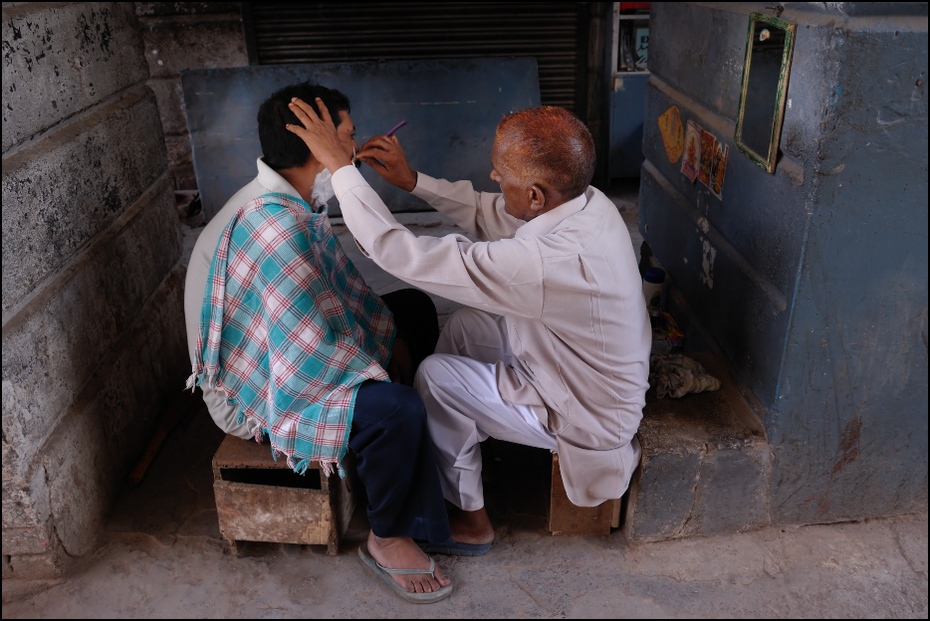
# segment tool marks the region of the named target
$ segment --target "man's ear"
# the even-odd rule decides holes
[[[539,185],[533,184],[528,191],[529,205],[531,210],[535,212],[540,212],[545,209],[546,199],[545,193]]]

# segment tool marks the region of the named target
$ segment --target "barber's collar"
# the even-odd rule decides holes
[[[519,228],[516,234],[518,236],[525,234],[540,234],[548,232],[554,228],[556,224],[580,211],[587,205],[588,199],[587,192],[586,192],[566,202],[549,211],[542,214],[527,222]]]

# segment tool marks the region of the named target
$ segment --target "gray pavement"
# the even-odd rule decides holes
[[[536,465],[534,455],[505,444],[488,445],[485,455],[488,508],[498,533],[495,546],[480,558],[436,557],[456,581],[454,594],[439,603],[419,606],[402,600],[371,574],[358,559],[356,549],[368,531],[363,511],[357,511],[337,555],[327,555],[325,546],[240,543],[238,555],[231,552],[220,534],[213,494],[212,456],[223,437],[202,407],[182,420],[173,430],[140,485],[126,487],[106,525],[104,541],[96,552],[77,561],[65,579],[39,582],[3,580],[3,619],[49,618],[647,618],[928,618],[928,513],[830,525],[778,526],[748,533],[629,545],[619,530],[603,536],[551,536],[545,527],[546,462]],[[635,236],[635,201],[631,207],[620,199],[618,205],[630,219]],[[372,284],[381,293],[395,285],[385,279]],[[381,278],[368,266],[359,266],[369,279]],[[443,232],[442,225],[427,223],[429,230]]]
[[[427,606],[408,603],[393,593],[361,564],[355,550],[368,532],[363,513],[358,511],[336,556],[327,555],[325,546],[240,543],[238,556],[230,553],[220,533],[213,499],[211,459],[223,436],[203,409],[176,426],[140,486],[125,491],[108,523],[105,540],[97,552],[77,562],[69,578],[58,581],[25,584],[4,580],[3,618],[244,618],[921,618],[928,618],[928,523],[926,514],[830,525],[773,527],[736,535],[679,540],[629,546],[619,530],[603,536],[551,536],[545,528],[544,502],[533,491],[543,476],[534,478],[525,458],[508,465],[505,445],[499,452],[504,466],[490,469],[488,504],[499,537],[489,554],[479,558],[436,557],[455,579],[455,591],[448,599]]]

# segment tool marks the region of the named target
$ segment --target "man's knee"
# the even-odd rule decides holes
[[[465,307],[457,310],[450,314],[445,323],[443,330],[449,330],[457,332],[467,331],[468,327],[474,325],[476,322],[483,321],[486,314],[482,311],[469,307]]]
[[[425,394],[440,380],[448,377],[449,373],[449,366],[447,359],[453,355],[450,354],[437,353],[431,355],[424,359],[420,366],[414,379],[413,386],[422,397]]]
[[[453,313],[445,324],[436,347],[436,352],[466,356],[485,363],[498,362],[510,348],[506,343],[506,328],[501,317],[476,309],[464,308]]]
[[[425,406],[417,390],[410,386],[399,384],[391,383],[398,388],[391,394],[392,400],[390,405],[400,413],[404,419],[413,422],[418,423],[425,420],[426,414]]]
[[[362,416],[384,422],[389,420],[398,425],[420,425],[426,420],[425,406],[417,390],[412,387],[393,382],[370,382],[365,384],[359,392],[356,401],[356,417]]]
[[[436,348],[436,353],[460,354],[464,351],[468,335],[474,332],[473,328],[482,320],[482,312],[471,308],[462,308],[452,313],[447,319],[442,329]]]

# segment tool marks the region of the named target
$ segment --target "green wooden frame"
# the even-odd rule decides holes
[[[774,172],[782,128],[790,68],[796,29],[796,25],[774,17],[759,13],[751,13],[750,17],[734,142],[739,150],[769,173]],[[776,68],[773,63],[778,61],[777,46],[783,40],[779,64]],[[753,74],[753,60],[756,60],[756,70]],[[771,38],[771,43],[764,42]]]

